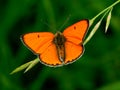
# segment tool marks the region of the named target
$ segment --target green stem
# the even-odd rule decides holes
[[[120,2],[120,0],[117,1],[105,9],[99,13],[89,21],[93,22],[97,17],[98,17],[106,11],[114,6]]]

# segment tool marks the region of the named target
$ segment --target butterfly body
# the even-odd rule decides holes
[[[31,50],[36,54],[37,54],[40,59],[41,62],[46,65],[55,67],[56,66],[60,66],[68,64],[77,60],[83,53],[84,49],[83,44],[83,40],[87,31],[89,25],[89,21],[85,19],[86,20],[82,20],[72,25],[65,29],[61,34],[61,32],[57,32],[54,36],[54,34],[50,32],[38,32],[30,33],[23,35],[21,39],[22,39],[23,43]]]
[[[65,43],[66,40],[64,36],[61,32],[57,32],[55,35],[54,40],[53,38],[53,43],[54,43],[57,49],[57,52],[59,60],[63,63],[64,63],[65,57],[65,45],[64,47]]]

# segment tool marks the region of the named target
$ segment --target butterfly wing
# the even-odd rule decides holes
[[[52,66],[57,66],[62,65],[62,63],[58,58],[58,56],[55,44],[52,42],[51,43],[48,47],[44,52],[45,53],[43,53],[39,56],[42,62],[47,65]]]
[[[65,63],[68,64],[66,63],[71,62],[75,60],[81,56],[84,50],[83,45],[82,45],[84,37],[87,31],[89,25],[89,21],[87,20],[82,20],[76,23],[64,30],[63,35],[64,35],[66,39],[65,46],[65,50],[66,54],[65,52],[66,56]]]
[[[23,43],[36,54],[38,54],[40,59],[44,64],[53,66],[61,64],[61,63],[58,59],[56,48],[54,44],[53,45],[53,41],[54,35],[51,33],[47,32],[43,32],[39,33],[39,32],[37,33],[30,33],[23,35],[21,39],[22,39]]]
[[[63,35],[67,38],[67,42],[68,41],[78,44],[82,42],[85,35],[87,31],[89,25],[89,21],[86,19],[84,20],[82,20],[76,23],[71,26],[70,26],[64,30],[63,34],[65,34]]]
[[[66,64],[70,62],[72,62],[78,59],[78,57],[79,59],[82,54],[84,50],[83,45],[77,45],[73,43],[69,42],[66,42],[65,45],[65,56],[66,54],[65,58],[66,56],[64,63]]]
[[[52,41],[54,37],[55,36],[51,33],[47,32],[43,32],[39,33],[40,32],[36,33],[29,33],[22,36],[22,38],[21,38],[24,44],[35,53],[37,54],[41,54],[44,50],[45,51],[48,46],[49,46],[50,42],[52,42]]]

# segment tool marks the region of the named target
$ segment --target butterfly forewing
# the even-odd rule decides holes
[[[36,53],[40,53],[39,54],[43,52],[45,49],[46,51],[46,49],[49,45],[51,41],[52,43],[52,41],[54,37],[54,35],[52,33],[46,32],[41,33],[43,32],[39,33],[29,33],[22,36],[22,40],[26,46],[27,46],[33,51]]]
[[[82,20],[70,26],[64,30],[63,35],[67,38],[67,42],[68,41],[78,44],[82,42],[87,31],[89,25],[89,21],[87,20]]]

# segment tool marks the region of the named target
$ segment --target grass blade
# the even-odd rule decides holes
[[[33,67],[39,62],[39,58],[36,58],[36,59],[32,61],[32,63],[28,66],[24,72],[25,73],[28,71]]]
[[[101,23],[102,20],[100,20],[94,27],[92,31],[91,31],[89,35],[86,39],[83,44],[84,45],[90,40],[95,33],[99,27]]]
[[[13,70],[10,74],[13,74],[23,70],[24,69],[29,66],[32,62],[31,60],[30,62],[28,62],[24,64]]]
[[[106,23],[105,32],[106,33],[108,29],[110,23],[112,10],[114,8],[111,8],[109,13],[107,17]]]
[[[109,11],[107,11],[98,22],[94,27],[86,39],[83,43],[84,46],[92,37],[98,29],[103,19],[108,12]],[[92,19],[89,21],[91,25],[92,25],[92,24],[94,20]]]

